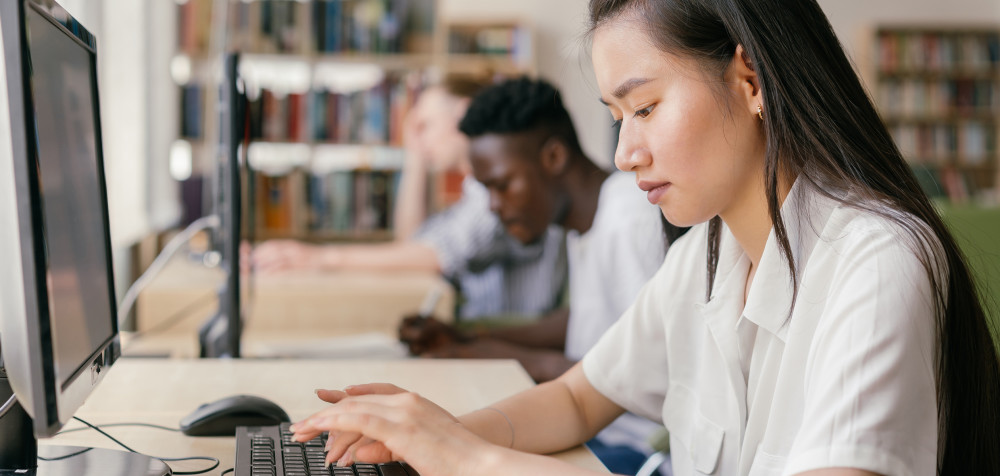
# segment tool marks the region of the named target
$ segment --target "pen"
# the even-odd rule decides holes
[[[442,294],[442,290],[440,285],[434,285],[425,297],[418,311],[418,316],[423,319],[430,318]]]

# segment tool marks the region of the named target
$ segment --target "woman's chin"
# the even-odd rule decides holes
[[[704,214],[696,213],[685,210],[681,210],[671,204],[660,202],[659,207],[665,219],[671,224],[677,227],[691,227],[706,222],[712,218],[711,216],[704,216]]]

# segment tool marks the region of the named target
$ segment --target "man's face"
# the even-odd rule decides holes
[[[458,130],[458,123],[463,116],[467,107],[467,101],[448,95],[441,87],[433,87],[423,92],[407,118],[414,134],[407,138],[411,141],[406,145],[415,149],[424,159],[429,161],[430,169],[434,171],[450,171],[465,167],[465,154],[468,148],[466,136]]]
[[[549,184],[549,178],[540,164],[539,157],[542,145],[536,134],[528,133],[513,134],[489,134],[471,139],[471,161],[474,177],[490,191],[490,210],[497,215],[509,234],[523,243],[531,243],[541,238],[555,217],[554,192]]]

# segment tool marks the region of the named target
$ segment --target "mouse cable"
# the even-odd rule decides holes
[[[164,331],[195,315],[193,311],[210,302],[216,298],[217,294],[214,290],[206,293],[191,301],[191,302],[164,319],[159,323],[147,329],[134,331],[130,336],[129,343],[125,344],[126,348],[135,342],[149,335]]]
[[[124,422],[120,423],[101,424],[100,428],[121,427],[131,426],[140,427],[145,427],[174,432],[180,432],[180,428],[175,428],[153,424],[136,422]],[[82,431],[87,431],[92,429],[88,427],[79,427],[77,428],[65,429],[58,432],[57,435]]]
[[[43,461],[50,462],[63,460],[71,458],[90,451],[94,448],[84,448],[80,450],[69,454],[56,457],[49,458],[38,456],[37,459]]]
[[[234,472],[234,468],[229,468],[221,473],[220,476],[224,476],[228,474],[230,474]]]
[[[170,468],[171,474],[176,475],[197,475],[206,473],[215,469],[220,465],[219,459],[213,457],[201,456],[174,458],[161,457],[146,455],[165,463],[170,462],[193,461],[207,461],[215,463],[209,467],[201,470],[193,471],[176,471]],[[78,417],[73,416],[74,419],[86,425],[109,439],[130,452],[138,454],[143,454],[136,451],[96,426]],[[68,458],[88,451],[90,449],[85,449],[76,453],[59,457],[48,461]]]

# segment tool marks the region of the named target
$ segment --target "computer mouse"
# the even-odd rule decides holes
[[[271,401],[261,397],[249,395],[235,395],[204,404],[199,407],[180,421],[180,428],[183,433],[190,436],[235,436],[235,429],[239,426],[268,426],[290,421],[289,417],[283,409]]]

